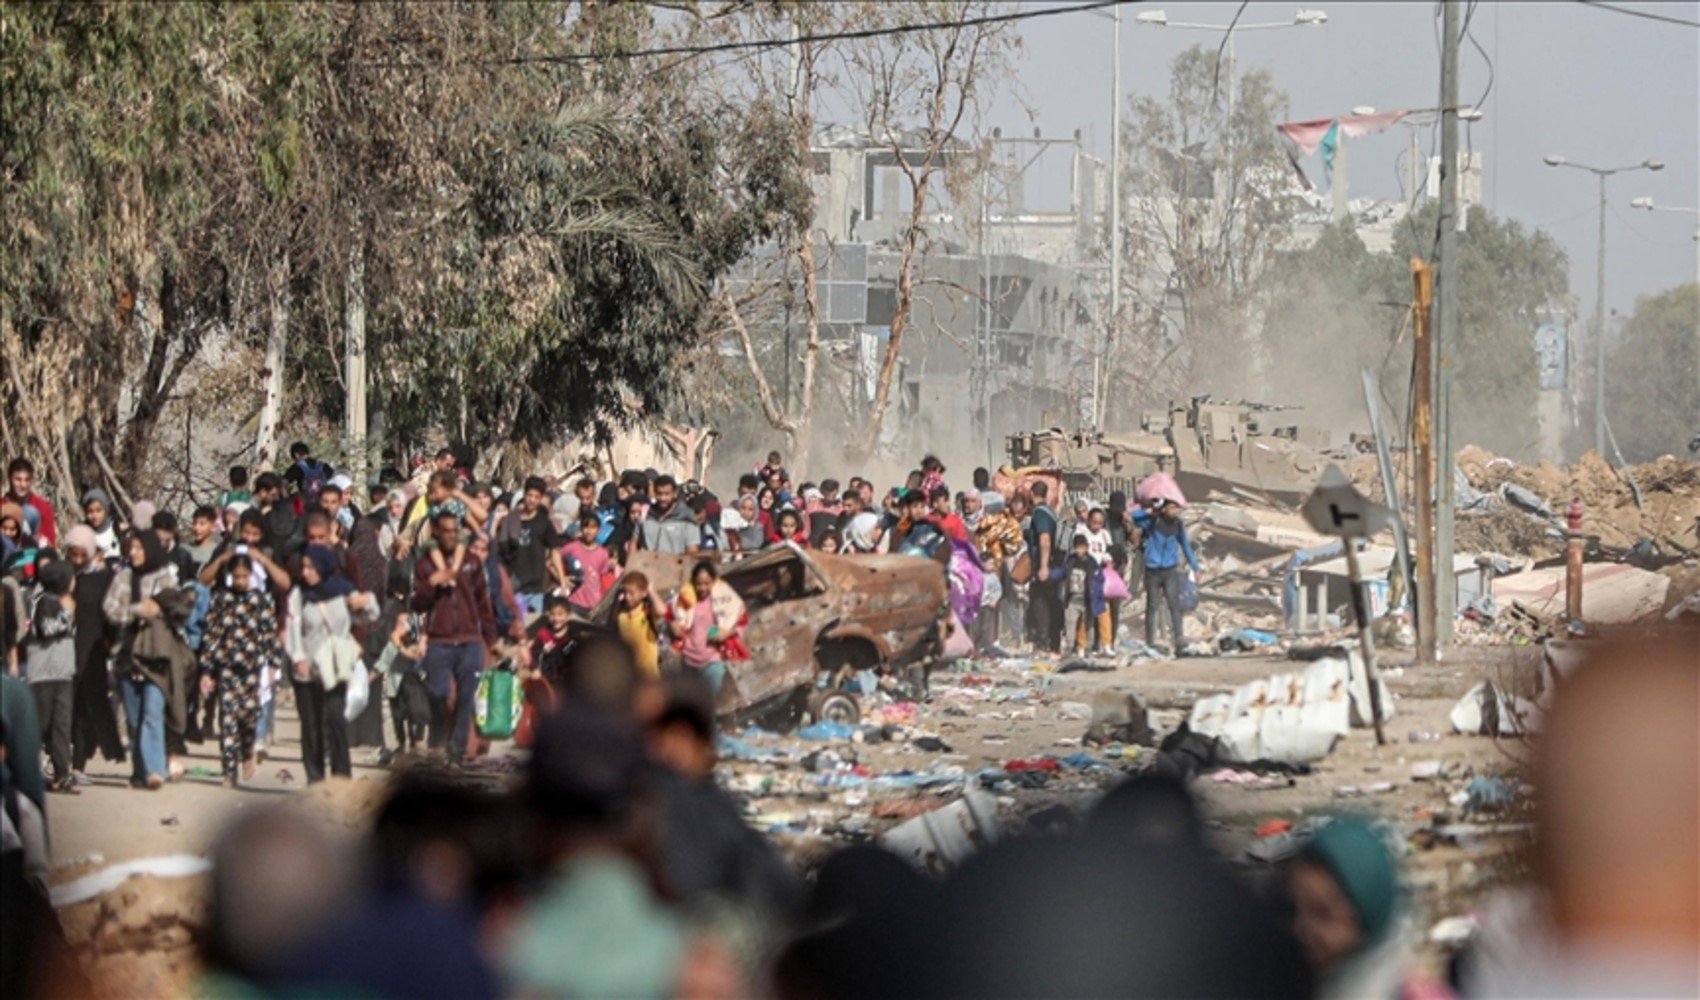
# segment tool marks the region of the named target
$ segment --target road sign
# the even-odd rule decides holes
[[[1337,465],[1330,465],[1323,473],[1315,489],[1302,505],[1301,512],[1314,530],[1328,536],[1344,538],[1363,538],[1372,536],[1390,524],[1392,511],[1372,502],[1357,491]]]

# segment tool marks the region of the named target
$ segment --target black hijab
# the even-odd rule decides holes
[[[133,603],[141,601],[141,585],[143,578],[163,568],[167,563],[167,556],[163,545],[156,532],[148,529],[132,531],[130,538],[140,542],[144,551],[144,562],[139,568],[128,561],[128,542],[126,542],[126,561],[132,570],[131,579],[131,598]]]

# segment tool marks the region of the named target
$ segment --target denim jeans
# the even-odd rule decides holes
[[[429,643],[423,663],[428,693],[432,709],[429,744],[433,748],[443,746],[446,738],[450,760],[459,760],[463,757],[470,738],[474,716],[477,685],[484,666],[484,646],[480,641],[452,645]],[[449,718],[449,701],[452,695],[454,701],[452,727]]]
[[[130,753],[133,766],[132,781],[144,782],[151,776],[156,775],[163,779],[166,775],[165,724],[166,699],[163,690],[149,681],[132,678],[127,673],[120,676],[119,685],[127,721],[130,740]]]
[[[716,660],[697,668],[693,668],[710,683],[713,694],[718,695],[727,675],[728,669],[727,664],[723,661]]]

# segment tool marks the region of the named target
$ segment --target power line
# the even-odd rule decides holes
[[[1048,7],[972,18],[815,34],[775,39],[755,39],[700,45],[659,46],[654,48],[594,53],[565,53],[509,57],[490,61],[496,64],[561,63],[612,61],[671,55],[694,56],[741,50],[782,48],[807,43],[864,39],[948,29],[1017,22],[1032,19],[1091,11],[1139,0],[1095,0],[1065,7]]]
[[[1576,0],[1584,5],[1612,12],[1665,23],[1693,28],[1700,28],[1700,21],[1695,21],[1619,6],[1599,0]]]

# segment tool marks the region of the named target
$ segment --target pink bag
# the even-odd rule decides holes
[[[1130,594],[1127,585],[1117,570],[1112,566],[1105,566],[1103,570],[1104,577],[1103,586],[1103,595],[1105,600],[1129,600]]]
[[[1155,472],[1142,479],[1136,487],[1136,497],[1141,503],[1149,505],[1154,500],[1163,499],[1184,509],[1189,505],[1173,476],[1166,472]]]

